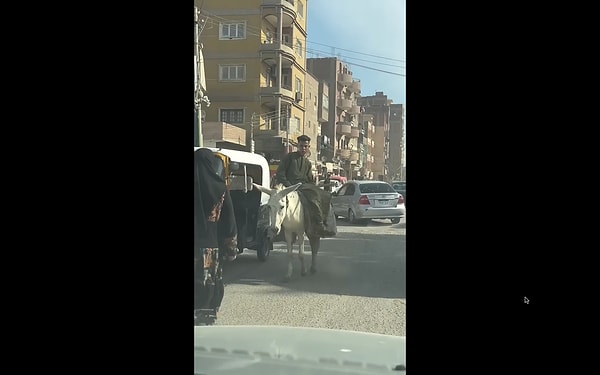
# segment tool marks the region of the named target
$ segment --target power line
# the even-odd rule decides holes
[[[350,52],[363,55],[389,60],[401,62],[406,62],[406,59],[396,59],[385,57],[369,54],[359,52],[341,48],[329,45],[313,42],[307,39],[307,43],[311,43],[328,47],[341,50]]]
[[[401,68],[405,69],[405,67],[399,65],[389,64],[373,61],[356,58],[342,55],[339,56],[347,59],[351,59],[361,61],[368,62],[380,65],[384,65],[389,66]],[[315,52],[321,52],[319,53],[329,54],[329,52],[311,49],[306,48],[305,50],[306,52],[315,54]]]

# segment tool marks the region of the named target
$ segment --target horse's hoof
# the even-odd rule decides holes
[[[315,274],[317,272],[316,268],[312,268],[311,266],[310,272],[311,274]]]

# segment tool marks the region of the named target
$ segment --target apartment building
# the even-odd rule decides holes
[[[358,140],[360,132],[358,116],[360,112],[360,108],[357,103],[361,90],[360,80],[354,79],[349,67],[335,57],[326,58],[307,58],[307,70],[325,84],[328,88],[327,104],[328,110],[328,116],[327,121],[321,124],[321,138],[320,157],[323,162],[337,164],[345,170],[344,175],[348,176],[355,175],[355,170],[359,159],[358,146]]]
[[[305,122],[301,133],[308,135],[311,139],[310,156],[309,158],[315,168],[315,173],[320,174],[322,161],[321,163],[319,150],[320,144],[319,138],[321,135],[321,123],[325,121],[318,115],[323,112],[322,106],[322,98],[320,101],[320,91],[322,91],[322,84],[315,76],[308,72],[306,73],[305,80]]]
[[[372,168],[374,179],[379,180],[388,181],[391,179],[390,172],[390,106],[393,101],[381,92],[376,92],[375,96],[367,96],[359,98],[358,102],[365,113],[373,115],[373,123],[375,130],[373,138],[374,146],[371,151],[373,157]]]
[[[390,137],[389,152],[390,150],[389,159],[390,178],[394,180],[405,180],[403,169],[404,163],[403,156],[404,158],[404,146],[405,142],[404,137],[404,104],[390,104],[390,122],[389,120],[390,129],[389,133]]]
[[[203,49],[207,90],[210,94],[210,107],[204,108],[207,122],[227,122],[246,130],[246,151],[269,154],[272,159],[281,159],[285,153],[295,150],[296,138],[305,131],[310,120],[310,127],[317,126],[315,118],[306,118],[306,106],[314,104],[307,101],[305,89],[306,81],[306,0],[205,0],[194,2],[199,8],[205,24],[200,37]],[[316,160],[316,145],[313,153]]]
[[[373,165],[374,161],[374,157],[372,153],[375,145],[375,127],[373,121],[373,114],[361,113],[359,117],[360,129],[360,133],[358,142],[359,146],[359,162],[358,166],[359,168],[357,176],[361,179],[368,180],[374,179]]]

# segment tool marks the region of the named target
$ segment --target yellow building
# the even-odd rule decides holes
[[[306,0],[205,0],[193,2],[198,7],[205,24],[199,37],[203,47],[207,91],[210,95],[211,107],[205,107],[207,122],[225,122],[246,129],[246,150],[269,154],[274,159],[280,159],[286,151],[293,151],[297,139],[307,124],[305,113],[306,100],[305,93],[306,61]]]

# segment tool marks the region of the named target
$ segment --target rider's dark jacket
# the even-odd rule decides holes
[[[301,155],[297,152],[293,152],[284,156],[278,167],[276,175],[277,181],[287,187],[295,184],[299,182],[306,183],[314,183],[314,178],[312,174],[312,165],[309,159]]]

